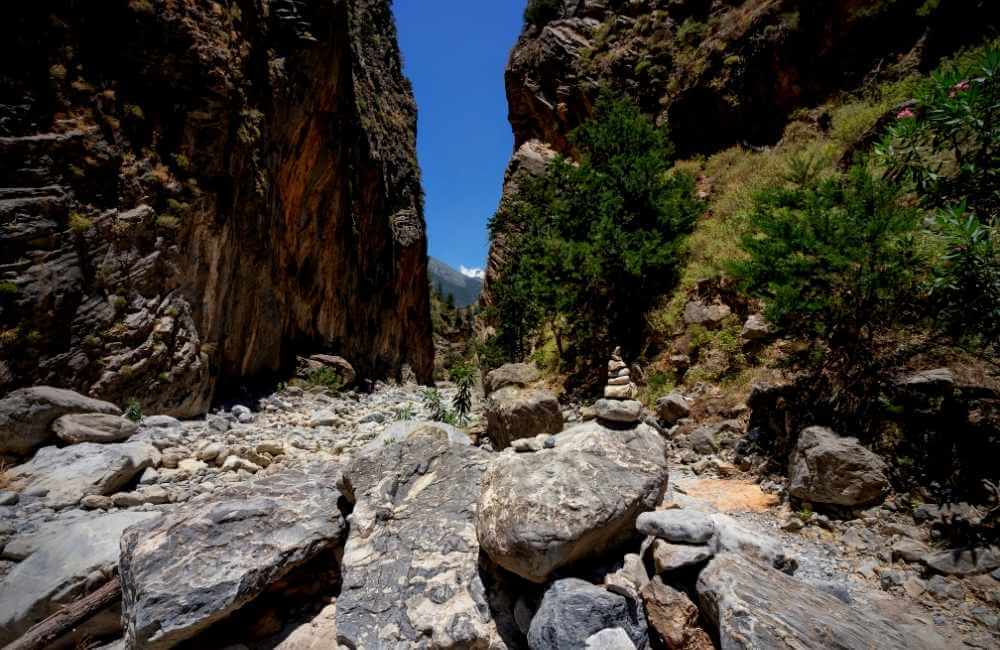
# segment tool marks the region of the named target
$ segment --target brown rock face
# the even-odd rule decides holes
[[[395,376],[408,363],[423,382],[431,378],[432,364],[424,224],[415,146],[415,106],[408,82],[403,78],[388,0],[263,0],[253,3],[140,0],[112,2],[98,14],[63,0],[45,5],[18,3],[0,9],[0,187],[0,392],[31,383],[54,383],[115,401],[139,396],[144,408],[183,416],[205,410],[221,379],[249,378],[293,367],[296,352],[328,350],[346,357],[363,377]]]

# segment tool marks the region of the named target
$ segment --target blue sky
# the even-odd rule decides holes
[[[502,187],[503,173],[512,151],[513,139],[508,121],[503,75],[508,55],[520,31],[525,0],[393,0],[405,73],[413,83],[418,109],[418,154],[426,197],[429,254],[457,267],[483,267],[488,250],[486,223],[496,209]]]

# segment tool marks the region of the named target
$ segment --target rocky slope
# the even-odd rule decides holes
[[[433,365],[421,191],[415,152],[415,107],[408,82],[402,76],[389,3],[383,0],[216,2],[131,0],[113,3],[96,15],[71,2],[5,5],[0,22],[0,179],[0,391],[39,382],[61,385],[120,403],[133,396],[148,410],[179,415],[203,413],[221,386],[291,367],[296,351],[324,349],[348,357],[361,376],[396,376],[407,363],[422,382],[430,379]]]
[[[572,154],[568,134],[589,116],[592,105],[602,86],[630,97],[658,123],[668,127],[680,154],[710,153],[734,144],[769,145],[779,140],[789,117],[798,109],[813,107],[833,94],[856,89],[869,80],[917,69],[924,70],[958,45],[972,43],[995,24],[987,2],[943,3],[908,0],[892,2],[773,0],[568,0],[536,3],[559,6],[550,19],[526,24],[512,52],[505,73],[510,122],[515,136],[515,150],[505,183],[505,196],[511,193],[521,169],[539,169],[537,163],[556,153]],[[508,254],[504,234],[495,232],[488,261],[484,302],[490,304],[490,287]]]

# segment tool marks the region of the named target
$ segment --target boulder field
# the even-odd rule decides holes
[[[918,525],[871,505],[857,521],[822,516],[794,530],[787,529],[779,500],[750,483],[724,477],[712,451],[697,473],[680,461],[686,442],[640,405],[639,422],[599,419],[633,407],[624,402],[599,408],[562,407],[566,427],[494,452],[486,429],[487,397],[477,394],[468,430],[429,421],[417,385],[380,385],[370,394],[292,386],[248,406],[236,405],[190,421],[147,415],[126,440],[50,444],[7,472],[11,479],[0,493],[0,641],[19,647],[72,647],[85,639],[119,648],[236,647],[294,650],[326,648],[636,648],[801,648],[824,647],[949,648],[991,640],[998,554],[993,550],[957,556],[931,549]],[[855,485],[855,465],[845,464],[846,485]],[[887,561],[879,559],[881,545],[892,550]],[[446,400],[456,388],[441,387]],[[805,434],[804,450],[816,448]]]

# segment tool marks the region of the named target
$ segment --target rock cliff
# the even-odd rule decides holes
[[[221,384],[289,368],[297,351],[325,349],[348,357],[362,376],[395,376],[408,363],[422,382],[431,379],[432,363],[425,235],[415,144],[416,106],[401,67],[389,2],[382,0],[228,0],[115,0],[95,14],[69,1],[7,5],[0,12],[0,323],[0,391],[38,382],[64,386],[119,403],[135,395],[146,409],[186,416],[204,411]]]
[[[791,114],[798,109],[812,107],[838,92],[856,89],[868,80],[926,69],[957,44],[974,42],[976,33],[993,25],[987,3],[977,1],[945,3],[905,0],[886,2],[851,0],[565,0],[560,2],[533,1],[532,5],[559,5],[550,12],[534,12],[535,23],[527,22],[510,56],[505,75],[510,121],[515,137],[515,150],[505,182],[504,196],[509,196],[522,170],[537,169],[551,151],[572,155],[568,134],[588,117],[601,86],[630,97],[660,124],[667,126],[681,155],[709,153],[734,144],[769,145],[778,141]],[[483,300],[491,305],[491,286],[510,252],[504,233],[493,233]]]

